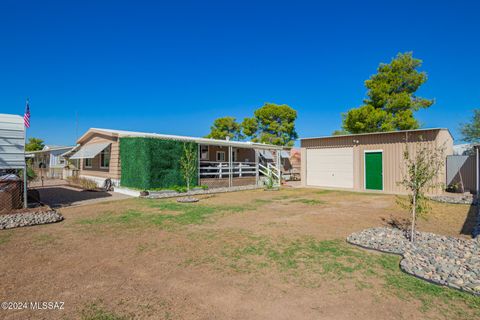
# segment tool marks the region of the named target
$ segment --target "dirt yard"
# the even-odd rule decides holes
[[[395,196],[292,188],[279,191],[250,191],[204,196],[197,204],[179,204],[172,200],[128,199],[60,209],[66,220],[56,224],[0,231],[0,296],[3,301],[64,301],[64,310],[0,310],[0,318],[11,319],[311,319],[473,319],[480,317],[480,298],[424,282],[402,273],[398,266],[400,257],[358,249],[345,243],[345,237],[352,232],[374,226],[403,224],[408,217],[398,205]],[[434,203],[428,220],[420,220],[419,230],[469,238],[473,210],[469,206]]]

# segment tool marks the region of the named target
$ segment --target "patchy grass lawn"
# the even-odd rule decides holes
[[[399,256],[367,251],[347,244],[344,239],[349,233],[369,227],[389,224],[409,217],[397,205],[394,196],[312,189],[287,189],[277,192],[249,191],[202,197],[200,202],[192,204],[178,203],[173,200],[134,199],[61,209],[67,220],[61,223],[28,228],[0,231],[0,273],[3,279],[0,295],[15,301],[38,301],[42,300],[65,301],[66,310],[62,312],[28,311],[5,314],[13,318],[41,317],[55,319],[176,319],[180,318],[237,319],[322,318],[345,319],[402,319],[406,318],[459,319],[472,319],[480,317],[480,298],[425,282],[405,274],[399,270]],[[421,230],[463,237],[462,231],[469,211],[468,206],[433,203],[433,214],[418,224]]]

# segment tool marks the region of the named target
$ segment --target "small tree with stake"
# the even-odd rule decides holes
[[[444,166],[444,156],[445,146],[429,146],[424,144],[420,144],[414,153],[410,153],[406,145],[404,155],[404,159],[406,170],[402,179],[398,183],[406,188],[408,192],[408,196],[407,200],[400,200],[399,204],[410,211],[412,216],[411,227],[411,235],[410,239],[413,244],[414,240],[416,218],[422,216],[427,213],[430,209],[426,193],[431,190],[443,186],[443,184],[435,179]]]
[[[183,154],[180,160],[180,164],[183,176],[186,183],[187,191],[189,191],[194,177],[196,173],[197,167],[197,151],[194,144],[190,143],[183,143]]]

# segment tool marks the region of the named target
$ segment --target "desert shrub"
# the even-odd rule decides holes
[[[84,178],[80,178],[80,185],[82,189],[87,190],[94,190],[98,187],[96,182],[92,180]]]
[[[82,178],[77,176],[71,176],[66,178],[67,182],[72,185],[77,186],[85,190],[94,190],[98,187],[96,182],[92,180],[86,178]]]

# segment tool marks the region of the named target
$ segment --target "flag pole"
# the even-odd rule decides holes
[[[27,208],[28,204],[27,203],[28,196],[27,193],[27,162],[25,158],[25,150],[24,151],[24,180],[23,184],[24,194],[24,208]],[[24,148],[25,148],[26,142],[26,132],[27,128],[25,126],[24,135]]]

